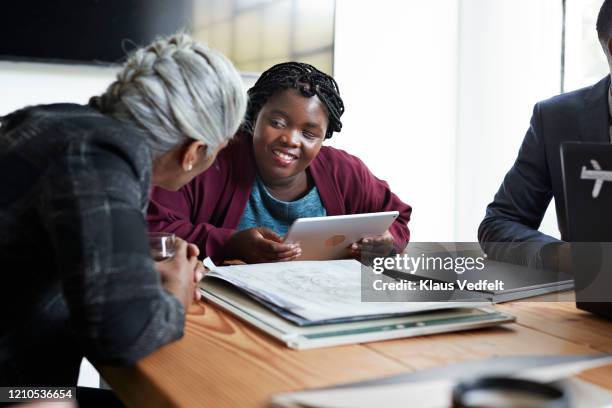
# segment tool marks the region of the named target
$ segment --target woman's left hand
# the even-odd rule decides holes
[[[350,256],[359,259],[370,259],[376,257],[384,257],[390,255],[394,247],[394,239],[390,232],[387,230],[384,234],[376,236],[366,237],[357,242],[350,245],[349,250]]]
[[[198,261],[195,268],[194,273],[194,281],[196,284],[196,288],[194,294],[194,302],[198,302],[201,297],[200,290],[198,284],[203,278],[207,271],[202,262]],[[188,246],[188,256],[198,257],[200,253],[199,248],[194,244],[190,243]]]

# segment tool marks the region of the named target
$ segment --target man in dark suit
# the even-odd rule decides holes
[[[560,152],[560,145],[567,141],[610,143],[611,139],[610,79],[609,75],[592,86],[551,98],[535,105],[530,125],[514,165],[506,175],[493,201],[487,208],[485,217],[478,230],[479,243],[490,258],[539,268],[547,267],[567,271],[569,250],[567,239],[567,226]],[[597,30],[599,39],[610,66],[612,67],[612,0],[605,0],[600,10],[597,22]],[[561,241],[538,231],[550,201],[555,198],[558,225],[561,235]]]

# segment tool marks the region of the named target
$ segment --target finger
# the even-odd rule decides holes
[[[302,252],[301,248],[297,245],[288,250],[284,251],[279,251],[271,250],[267,243],[266,243],[261,250],[258,251],[258,256],[259,256],[265,259],[265,262],[273,262],[283,260],[300,256]]]
[[[379,236],[375,236],[364,238],[362,246],[369,248],[388,247],[392,246],[393,240],[388,237],[387,237],[383,235]]]
[[[295,255],[287,258],[279,259],[278,262],[287,262],[292,261],[298,259],[301,254],[297,255]]]
[[[199,288],[196,288],[194,292],[194,302],[198,302],[200,300],[201,294]]]
[[[371,242],[366,245],[365,243],[362,247],[361,250],[365,252],[381,252],[385,251],[385,249],[390,247],[389,243],[383,242]]]
[[[354,243],[350,245],[347,248],[350,254],[357,254],[361,251],[362,247],[362,245],[358,243]]]
[[[299,244],[287,244],[279,243],[269,240],[261,240],[261,250],[268,253],[275,254],[282,253],[299,249]]]
[[[366,246],[371,245],[376,242],[377,237],[375,236],[370,236],[368,237],[364,237],[361,241],[362,246]]]
[[[392,236],[385,233],[386,234],[365,237],[360,241],[364,244],[370,244],[378,242],[385,242],[392,241]]]
[[[362,257],[367,258],[382,257],[387,256],[390,252],[392,248],[388,246],[376,246],[378,247],[373,247],[363,248],[361,252]]]
[[[374,243],[373,247],[374,246],[375,250],[385,252],[389,251],[393,249],[393,240],[383,239]]]
[[[191,270],[195,272],[197,266],[200,262],[196,256],[190,256],[192,257],[188,257],[188,262],[192,269]]]
[[[200,253],[198,246],[192,243],[189,243],[188,246],[187,254],[189,257],[193,256],[198,257]]]
[[[372,240],[371,245],[378,245],[378,246],[382,245],[389,246],[393,245],[393,238],[385,237],[386,236],[381,236],[373,239]]]
[[[350,257],[359,257],[361,254],[361,250],[359,249],[349,249],[348,253]]]
[[[383,234],[375,236],[370,236],[363,239],[369,242],[393,242],[393,236],[389,233],[387,232]]]
[[[301,254],[301,250],[300,248],[296,248],[296,249],[284,252],[276,253],[274,253],[274,257],[275,256],[277,260],[281,260],[294,259],[300,256]]]
[[[263,227],[259,228],[259,231],[264,238],[280,243],[284,242],[283,241],[282,237],[281,237],[269,228],[268,228]]]
[[[272,262],[285,261],[290,259],[294,259],[301,255],[301,253],[292,253],[294,252],[283,253],[282,256],[279,256],[279,253],[272,253],[264,252],[266,253],[261,253],[260,256],[262,258],[261,262]]]
[[[205,269],[203,265],[199,262],[196,265],[194,276],[195,280],[196,283],[200,282],[203,278],[205,274]]]
[[[374,251],[378,249],[379,248],[387,246],[387,244],[386,243],[374,240],[370,240],[372,241],[364,242],[362,246],[362,250],[369,251]]]
[[[175,245],[176,249],[176,256],[180,259],[187,258],[187,250],[188,246],[187,242],[180,238],[176,237],[176,241]]]

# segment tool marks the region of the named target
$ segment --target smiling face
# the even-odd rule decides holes
[[[319,152],[328,126],[328,118],[326,109],[317,96],[308,97],[302,96],[296,89],[289,89],[280,92],[268,99],[258,114],[253,134],[254,153],[260,177],[267,186],[291,186],[302,180],[306,181],[306,169]]]

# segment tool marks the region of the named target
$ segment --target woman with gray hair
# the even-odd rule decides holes
[[[169,260],[155,263],[149,252],[144,215],[151,183],[169,190],[177,190],[211,165],[217,153],[237,130],[245,113],[246,99],[239,74],[223,55],[195,42],[185,35],[175,35],[138,50],[128,59],[115,82],[99,97],[92,98],[89,105],[57,104],[28,107],[0,118],[0,253],[3,265],[3,281],[0,287],[0,386],[76,386],[81,358],[85,356],[97,364],[132,364],[161,346],[182,336],[185,312],[193,300],[197,282],[202,276],[196,247],[179,240],[175,256]]]

